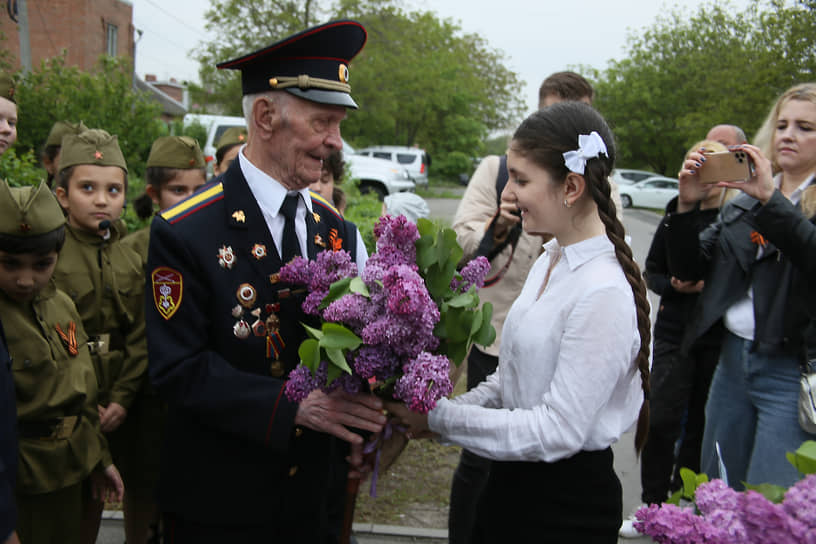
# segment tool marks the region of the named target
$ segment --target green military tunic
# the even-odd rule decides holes
[[[144,318],[144,277],[143,258],[122,243],[122,231],[118,221],[111,226],[109,239],[104,240],[97,235],[66,225],[66,238],[54,275],[55,283],[74,300],[88,335],[100,390],[99,399],[103,406],[115,401],[129,411],[121,426],[108,435],[113,458],[123,478],[128,494],[132,496],[151,496],[157,478],[161,437],[152,429],[161,425],[161,411],[147,379],[147,355]]]
[[[127,235],[122,241],[123,245],[131,249],[139,255],[143,267],[146,267],[150,237],[150,228],[149,226]]]
[[[76,305],[90,339],[92,355],[99,385],[100,403],[105,405],[113,401],[128,409],[146,382],[147,358],[144,323],[144,274],[140,256],[120,243],[121,233],[117,222],[110,229],[110,238],[106,241],[94,233],[89,233],[66,225],[66,238],[54,275],[56,285],[70,296]]]
[[[56,289],[52,282],[29,303],[22,304],[12,300],[0,291],[0,309],[11,355],[20,436],[17,493],[23,495],[51,493],[83,481],[100,462],[105,466],[111,464],[107,443],[101,432],[97,407],[97,385],[87,343],[87,337],[74,304],[66,294]],[[75,324],[75,355],[70,351],[71,323]],[[63,340],[57,327],[70,339]],[[53,427],[54,431],[50,437],[47,431]]]

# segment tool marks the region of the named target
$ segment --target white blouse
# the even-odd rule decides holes
[[[616,258],[612,243],[603,235],[561,248],[554,239],[549,242],[531,270],[521,293],[512,306],[505,322],[497,371],[475,389],[451,400],[442,399],[429,414],[429,427],[446,440],[493,460],[550,462],[569,457],[582,450],[601,450],[611,445],[636,422],[643,398],[640,377],[633,363],[640,345],[633,293]],[[553,259],[556,263],[543,292],[538,296]]]

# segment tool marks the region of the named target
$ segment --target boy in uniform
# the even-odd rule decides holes
[[[82,121],[75,123],[68,121],[56,121],[52,127],[48,135],[42,150],[40,158],[43,166],[47,173],[47,183],[49,188],[53,188],[53,180],[57,172],[62,141],[65,136],[71,134],[76,135],[88,129]]]
[[[121,243],[120,219],[127,187],[127,167],[116,137],[98,129],[91,129],[77,135],[68,135],[63,139],[55,191],[58,201],[67,214],[65,249],[54,274],[56,284],[74,300],[89,338],[89,344],[99,385],[99,411],[102,430],[107,434],[114,460],[121,472],[127,491],[124,501],[126,528],[132,499],[152,492],[141,479],[149,470],[142,465],[151,458],[145,452],[151,445],[143,443],[137,417],[134,422],[127,415],[139,412],[140,395],[145,394],[147,356],[144,332],[144,309],[143,304],[144,274],[140,257]],[[88,503],[83,528],[83,542],[95,543],[103,503]]]
[[[73,302],[50,281],[65,237],[63,214],[47,186],[12,188],[0,181],[0,313],[3,317],[16,392],[17,423],[19,440],[19,470],[16,489],[18,511],[17,530],[22,543],[79,543],[83,482],[91,475],[91,491],[98,499],[102,498],[105,479],[117,498],[122,496],[122,482],[111,460],[106,441],[101,432],[97,407],[97,384],[84,330]]]

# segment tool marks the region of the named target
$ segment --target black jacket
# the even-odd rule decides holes
[[[724,315],[727,309],[746,294],[749,287],[753,287],[755,325],[753,351],[773,353],[802,354],[806,346],[805,334],[816,312],[816,290],[813,286],[816,270],[816,218],[807,219],[778,189],[765,205],[744,194],[739,195],[724,206],[717,221],[697,235],[701,218],[699,210],[681,214],[671,214],[667,222],[668,261],[670,274],[685,280],[706,279],[702,299],[685,334],[683,345],[686,349]],[[758,244],[765,242],[763,255],[757,260]]]
[[[676,197],[666,205],[666,213],[656,229],[645,263],[644,277],[650,290],[661,296],[654,329],[654,338],[677,345],[682,343],[683,335],[700,295],[677,292],[671,285],[668,264],[666,232],[670,215],[676,211],[677,201]],[[700,210],[697,228],[705,228],[716,220],[718,208]],[[719,327],[715,327],[698,340],[697,344],[715,345],[719,346],[721,331]]]
[[[0,542],[4,542],[15,528],[17,518],[14,498],[18,453],[16,419],[16,400],[10,358],[2,327],[0,324]]]
[[[297,348],[305,335],[301,322],[311,322],[299,307],[305,295],[296,293],[275,277],[282,264],[262,213],[251,192],[236,160],[223,176],[188,199],[158,215],[152,222],[147,274],[146,313],[150,379],[169,406],[159,488],[160,509],[198,523],[214,525],[263,525],[277,527],[269,542],[325,542],[329,512],[342,498],[328,482],[345,481],[345,443],[324,434],[294,427],[297,404],[288,401],[283,391],[286,375],[298,362]],[[311,259],[335,242],[346,248],[355,235],[335,209],[313,197],[313,214],[306,213],[308,252]],[[281,343],[265,334],[237,338],[233,328],[241,318],[250,326],[255,319],[266,320],[273,314],[277,315],[284,347],[277,356],[273,352]],[[256,294],[239,304],[239,295],[249,284]],[[235,260],[228,266],[218,255],[229,247]],[[283,362],[282,374],[275,362]]]

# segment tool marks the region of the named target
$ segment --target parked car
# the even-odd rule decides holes
[[[383,159],[398,163],[407,169],[409,174],[417,185],[428,186],[428,172],[431,162],[430,156],[426,153],[424,149],[402,146],[371,146],[357,150],[357,152],[362,155]]]
[[[359,180],[360,191],[364,193],[371,192],[376,193],[381,201],[386,195],[399,192],[414,191],[416,186],[405,167],[389,160],[364,155],[359,153],[343,139],[343,156],[351,176]]]
[[[623,185],[630,185],[658,175],[654,172],[630,169],[614,169],[610,177],[620,186]]]
[[[622,204],[624,208],[637,207],[642,207],[660,209],[664,209],[667,204],[670,200],[678,195],[679,184],[677,179],[660,176],[655,176],[631,185],[625,185],[619,186]]]

